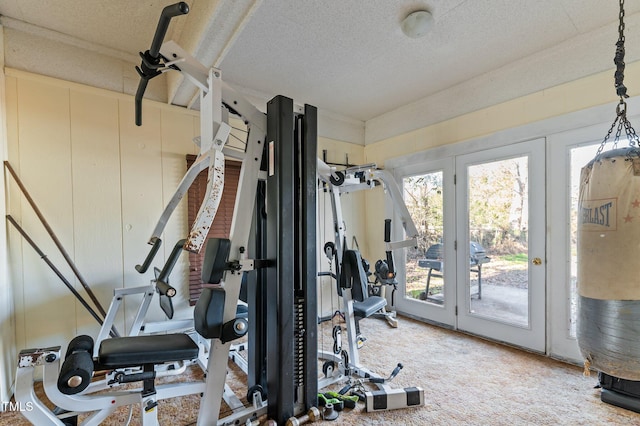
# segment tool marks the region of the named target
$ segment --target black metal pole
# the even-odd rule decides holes
[[[301,234],[302,262],[302,303],[304,307],[304,317],[303,321],[304,333],[303,363],[304,367],[304,404],[306,413],[313,406],[317,406],[318,380],[318,356],[317,325],[318,321],[317,304],[317,254],[316,225],[317,171],[317,108],[309,105],[305,105],[302,130],[302,140],[300,145],[301,155],[301,179],[303,191],[301,195],[302,230]]]
[[[267,103],[267,136],[269,156],[267,178],[267,211],[268,259],[276,259],[276,264],[267,271],[267,295],[269,299],[267,317],[267,353],[268,415],[279,424],[284,424],[288,418],[294,416],[295,396],[294,315],[295,263],[299,258],[295,252],[295,245],[297,204],[294,196],[297,183],[295,167],[293,104],[292,99],[281,96],[277,96]]]
[[[269,309],[267,291],[267,271],[262,268],[247,274],[247,295],[249,328],[248,337],[248,388],[252,388],[256,385],[261,386],[264,390],[268,389],[266,372],[267,368],[267,313]],[[267,240],[266,229],[267,225],[266,206],[266,188],[264,180],[257,183],[256,208],[252,226],[254,230],[250,239],[249,247],[254,247],[255,251],[254,259],[267,259]]]
[[[106,312],[85,280],[69,255],[51,228],[32,198],[24,185],[8,161],[4,161],[4,165],[11,175],[20,189],[25,198],[28,202],[57,247],[79,281],[96,307],[103,317],[106,317]],[[117,336],[118,334],[114,327],[112,330]]]
[[[37,245],[11,215],[7,215],[6,218],[16,229],[31,246],[41,258],[61,280],[65,285],[73,294],[83,306],[96,320],[101,325],[103,325],[103,321],[81,295],[77,292],[73,286],[41,250]],[[111,332],[112,337],[118,337],[113,328]]]

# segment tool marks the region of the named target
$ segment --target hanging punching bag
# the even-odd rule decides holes
[[[629,147],[610,150],[599,155],[582,169],[579,201],[577,255],[578,312],[577,337],[580,350],[586,361],[597,370],[622,379],[640,381],[640,270],[638,262],[640,255],[640,154],[638,148]]]

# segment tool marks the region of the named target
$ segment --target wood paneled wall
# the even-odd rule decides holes
[[[199,133],[197,113],[149,101],[144,102],[143,127],[134,126],[133,97],[13,70],[6,70],[7,135],[8,159],[66,250],[106,310],[109,305],[115,288],[147,286],[154,275],[151,267],[143,276],[135,271],[135,265],[142,262],[149,250],[148,239],[163,209],[186,171],[185,155],[198,152],[191,139]],[[9,281],[14,295],[16,345],[18,349],[38,346],[63,345],[78,334],[98,335],[98,324],[10,224],[8,230]],[[82,295],[89,299],[13,180],[6,177],[7,210],[25,230]],[[161,267],[175,242],[187,235],[186,203],[182,202],[175,211],[163,235],[163,246],[152,265]],[[171,276],[171,282],[179,290],[174,302],[177,318],[189,317],[192,311],[188,304],[187,257],[185,253],[178,262]],[[125,332],[130,326],[141,299],[127,299],[116,323],[119,331]],[[153,320],[163,319],[155,299],[148,316]]]

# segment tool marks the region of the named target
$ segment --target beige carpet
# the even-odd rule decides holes
[[[369,338],[360,352],[363,364],[383,376],[387,376],[398,362],[403,362],[404,368],[391,384],[395,387],[420,386],[425,390],[425,406],[416,408],[379,413],[365,413],[361,402],[356,409],[342,412],[337,421],[322,424],[359,425],[632,425],[640,425],[640,414],[612,406],[601,402],[595,374],[590,377],[583,377],[581,368],[465,335],[400,317],[399,329],[391,329],[383,320],[371,319],[362,322],[362,331]],[[199,404],[198,397],[192,396],[161,402],[159,408],[160,424],[180,426],[195,424]],[[27,423],[18,413],[1,413],[0,425],[22,425]],[[105,425],[124,425],[129,412],[122,407]],[[236,388],[241,387],[241,374],[233,367],[228,380]],[[319,343],[328,350],[332,343],[327,335]],[[136,406],[131,424],[139,424]],[[223,403],[223,412],[229,411]]]

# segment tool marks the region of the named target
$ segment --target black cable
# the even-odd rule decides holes
[[[249,133],[248,130],[232,126],[230,126],[232,129],[246,133]]]
[[[247,144],[246,140],[243,140],[236,136],[232,133],[230,133],[230,136],[233,137],[243,144],[245,147]]]

